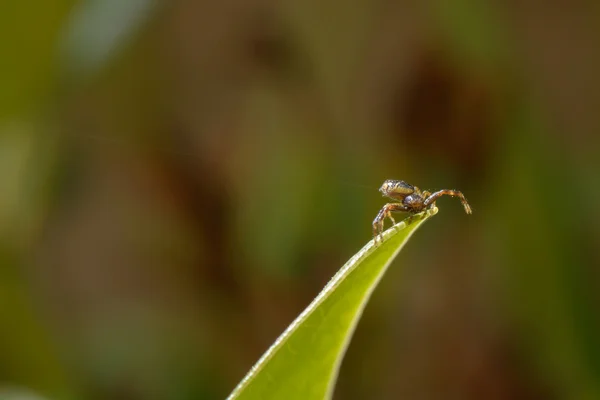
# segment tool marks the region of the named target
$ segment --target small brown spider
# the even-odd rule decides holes
[[[447,195],[459,198],[464,207],[466,213],[471,214],[472,210],[463,194],[459,191],[445,189],[432,193],[428,191],[422,191],[417,187],[400,180],[386,180],[379,190],[386,197],[399,201],[398,203],[389,203],[383,206],[376,217],[373,222],[373,232],[375,243],[378,238],[382,238],[385,217],[389,218],[394,225],[396,223],[391,214],[393,212],[407,212],[411,214],[415,214],[430,208],[434,206],[437,199],[443,195]]]

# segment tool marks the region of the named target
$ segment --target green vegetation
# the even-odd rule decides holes
[[[384,232],[384,241],[377,247],[372,240],[366,245],[345,264],[311,303],[272,345],[245,377],[231,395],[230,399],[317,399],[330,398],[333,392],[340,365],[358,322],[371,295],[389,266],[412,235],[425,220],[437,213],[437,207],[426,212],[410,217]]]
[[[443,214],[412,243],[370,301],[367,313],[360,315],[387,262],[422,220],[388,233],[385,245],[363,249],[272,348],[235,392],[236,398],[253,397],[309,397],[302,389],[341,399],[600,399],[600,134],[600,45],[600,2],[575,2],[554,7],[468,0],[421,2],[408,7],[402,2],[292,1],[288,2],[112,0],[7,1],[0,6],[0,349],[0,400],[34,396],[54,400],[177,400],[225,398],[264,351],[370,235],[370,223],[385,201],[376,190],[386,178],[407,180],[426,190],[461,189],[476,213],[467,219],[456,200],[440,199]]]

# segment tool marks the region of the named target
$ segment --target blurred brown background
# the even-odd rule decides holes
[[[600,399],[600,45],[600,3],[593,1],[315,1],[223,0],[219,1],[75,0],[32,1],[4,0],[0,6],[0,355],[0,394],[13,400],[29,389],[49,399],[180,400],[224,398],[274,339],[314,297],[338,268],[371,238],[371,221],[385,201],[376,190],[385,178],[403,179],[424,189],[456,188],[464,191],[475,212],[467,217],[456,199],[439,200],[440,213],[415,235],[373,296],[342,365],[335,399]]]

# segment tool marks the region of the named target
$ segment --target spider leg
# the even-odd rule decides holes
[[[466,199],[462,193],[462,192],[454,190],[450,190],[446,189],[447,190],[442,190],[435,192],[427,197],[424,202],[425,207],[435,204],[436,200],[440,197],[444,195],[448,195],[454,197],[458,197],[460,200],[467,214],[472,214],[472,210]]]
[[[395,221],[390,212],[402,212],[400,211],[409,212],[408,208],[404,205],[400,203],[389,203],[384,205],[377,215],[373,221],[373,234],[375,243],[377,243],[378,239],[383,239],[382,235],[383,233],[385,218],[389,218],[395,225]]]

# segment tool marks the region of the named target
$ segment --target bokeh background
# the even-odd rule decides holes
[[[93,0],[2,0],[0,8],[0,396],[16,400],[34,392],[47,399],[181,400],[224,398],[269,345],[320,290],[341,265],[371,238],[371,221],[385,201],[376,190],[384,179],[403,179],[425,189],[455,188],[464,191],[475,212],[467,217],[457,199],[440,199],[440,212],[415,235],[374,294],[343,362],[335,399],[600,399],[600,4],[596,1],[540,1],[232,0],[211,1]]]

